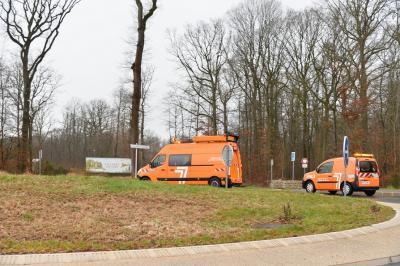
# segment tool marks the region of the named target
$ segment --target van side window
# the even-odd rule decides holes
[[[318,173],[322,174],[327,173],[332,173],[334,163],[332,162],[328,162],[324,164],[319,167],[319,169]]]
[[[161,166],[164,162],[165,164],[166,159],[166,155],[159,155],[152,161],[151,166],[153,168],[155,168]]]
[[[191,166],[191,163],[192,155],[170,155],[169,158],[169,166]]]

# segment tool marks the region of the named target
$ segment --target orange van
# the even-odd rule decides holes
[[[339,191],[341,191],[343,195],[352,195],[354,191],[363,191],[368,196],[373,196],[379,188],[380,184],[380,171],[377,162],[372,154],[354,154],[354,157],[350,157],[347,172],[346,186],[344,182],[344,164],[343,157],[328,160],[319,165],[316,170],[305,174],[303,178],[303,188],[309,193],[313,193],[318,190],[329,191],[330,194],[335,194]]]
[[[221,154],[224,146],[228,144],[232,146],[234,152],[232,165],[230,170],[231,176],[229,180],[228,187],[242,185],[242,165],[238,142],[239,136],[235,135],[225,135],[223,136],[200,136],[194,137],[192,142],[188,143],[183,143],[177,141],[164,147],[160,151],[149,164],[139,170],[137,178],[144,181],[167,182],[177,184],[200,185],[210,185],[216,187],[225,186],[226,170]]]

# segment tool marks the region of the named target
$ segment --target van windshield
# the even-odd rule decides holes
[[[360,172],[367,173],[374,173],[378,172],[378,170],[376,162],[372,161],[360,161],[359,164]]]

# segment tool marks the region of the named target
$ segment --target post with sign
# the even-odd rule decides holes
[[[306,170],[308,167],[308,158],[303,158],[301,161],[302,166],[303,170],[303,174],[305,175]]]
[[[295,180],[295,167],[296,153],[294,152],[291,153],[292,170],[292,180]]]
[[[150,146],[145,145],[131,144],[130,147],[133,151],[134,149],[134,158],[132,158],[132,166],[134,163],[134,167],[132,167],[132,176],[135,177],[137,176],[138,168],[138,150],[149,150],[150,148]]]
[[[343,145],[343,150],[344,168],[344,181],[343,190],[343,194],[346,198],[348,192],[346,191],[347,183],[347,170],[349,159],[349,139],[346,135],[344,138]]]
[[[230,170],[232,164],[233,156],[233,149],[231,145],[225,145],[222,152],[222,156],[226,169],[226,174],[225,187],[228,188],[229,186]]]

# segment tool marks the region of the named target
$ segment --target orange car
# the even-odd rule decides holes
[[[372,154],[354,154],[354,157],[350,157],[347,172],[347,179],[345,184],[344,171],[344,164],[343,157],[328,160],[319,165],[316,170],[305,174],[303,178],[303,187],[308,193],[313,193],[319,190],[329,191],[331,194],[335,194],[339,191],[341,191],[343,195],[351,195],[355,191],[363,191],[368,196],[373,196],[379,188],[380,184],[380,171],[377,162]]]
[[[232,165],[230,170],[231,176],[228,184],[230,188],[232,185],[238,186],[242,184],[242,166],[238,142],[239,137],[236,135],[226,135],[222,136],[196,136],[191,143],[182,143],[178,141],[164,147],[160,151],[149,164],[139,170],[137,178],[144,181],[159,181],[177,184],[200,185],[210,185],[216,187],[225,186],[226,171],[221,154],[224,146],[228,144],[232,146],[234,152]]]

